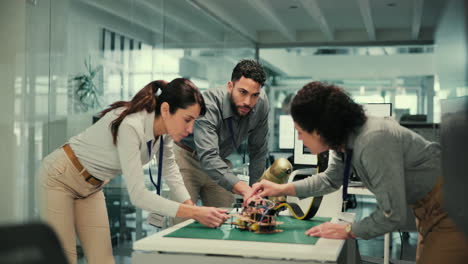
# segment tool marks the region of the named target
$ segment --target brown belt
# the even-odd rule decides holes
[[[193,149],[186,145],[182,143],[178,142],[174,142],[176,145],[185,150],[191,153],[195,152],[194,151]]]
[[[85,181],[95,186],[98,185],[102,184],[103,181],[93,176],[88,172],[87,172],[81,164],[78,159],[75,155],[69,144],[67,144],[63,146],[63,148],[66,154],[72,163],[79,172],[83,172],[80,174],[84,177]]]

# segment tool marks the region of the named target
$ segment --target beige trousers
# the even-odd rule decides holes
[[[178,166],[183,177],[184,183],[190,195],[193,202],[196,203],[199,197],[201,199],[203,206],[224,207],[232,207],[234,200],[234,195],[213,181],[204,171],[201,167],[200,163],[195,154],[179,147],[180,146],[174,144],[174,152]]]
[[[109,224],[105,200],[102,188],[104,184],[96,187],[85,181],[78,171],[73,165],[61,147],[44,158],[38,173],[39,178],[38,187],[41,217],[52,227],[58,236],[69,262],[73,264],[77,263],[76,238],[77,234],[83,248],[88,264],[98,263],[100,264],[115,263],[113,258]]]
[[[442,177],[439,177],[438,181],[433,190],[417,203],[413,208],[416,218],[416,224],[419,233],[416,260],[416,264],[434,264],[441,263],[460,264],[468,262],[468,240],[455,224],[448,216],[447,212],[442,207]]]

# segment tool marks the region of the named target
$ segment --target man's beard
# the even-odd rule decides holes
[[[248,106],[243,106],[249,109],[249,112],[247,114],[243,115],[241,115],[239,111],[239,107],[235,104],[232,94],[230,94],[230,103],[232,111],[236,114],[235,115],[242,117],[243,116],[247,116],[249,114],[252,109]]]

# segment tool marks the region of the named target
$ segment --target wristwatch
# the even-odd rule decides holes
[[[352,225],[351,224],[347,224],[345,227],[345,232],[347,233],[348,237],[352,237],[351,234],[352,229]]]

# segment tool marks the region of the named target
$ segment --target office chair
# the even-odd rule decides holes
[[[68,263],[67,259],[56,235],[52,229],[47,225],[43,223],[30,223],[24,224],[4,225],[0,226],[0,263],[7,264],[38,264],[61,263]]]

